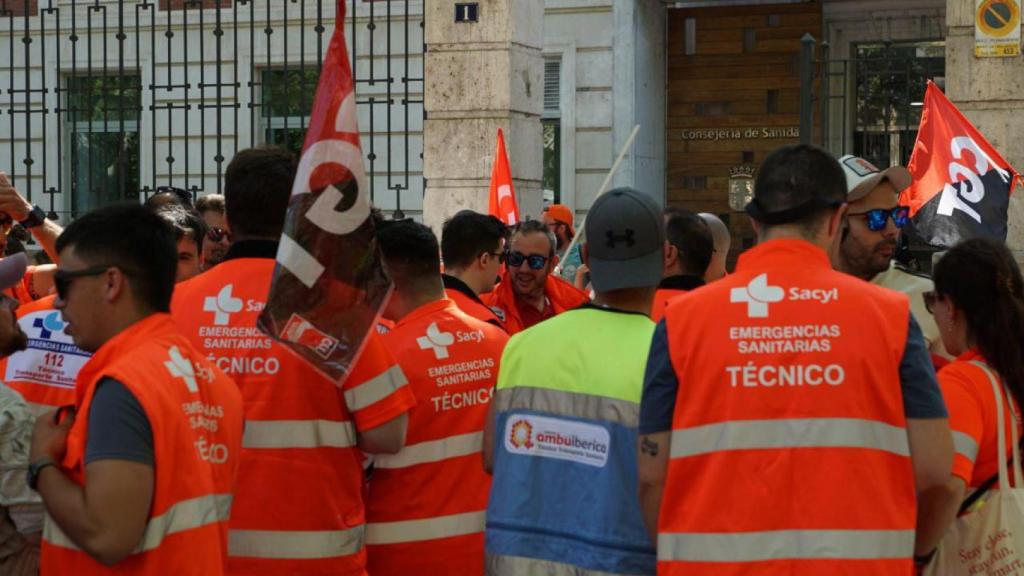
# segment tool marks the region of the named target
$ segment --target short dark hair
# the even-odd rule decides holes
[[[713,238],[709,228],[702,218],[685,209],[673,208],[665,211],[666,223],[665,221],[666,240],[679,251],[679,260],[684,274],[702,276],[710,264],[714,250]]]
[[[192,208],[193,204],[193,194],[189,191],[182,188],[171,186],[156,186],[153,195],[146,199],[145,206],[153,211],[168,204],[175,204],[183,206],[187,208]]]
[[[291,152],[279,147],[267,146],[243,150],[237,153],[226,168],[224,190],[226,213],[234,237],[278,237],[282,233],[297,166],[296,157]]]
[[[176,241],[184,237],[194,240],[197,246],[197,251],[201,254],[203,242],[207,229],[205,223],[196,211],[186,209],[180,205],[168,204],[157,209],[155,213],[166,221],[174,230],[176,237]]]
[[[499,246],[501,239],[506,237],[508,232],[507,227],[497,217],[468,210],[462,210],[444,222],[442,229],[441,249],[442,259],[447,267],[459,269],[469,267],[482,253],[494,251]]]
[[[136,202],[106,206],[92,211],[71,222],[57,239],[56,248],[59,253],[72,246],[76,255],[92,265],[109,264],[122,270],[130,279],[129,286],[136,298],[152,312],[169,312],[177,271],[177,254],[175,233],[165,219]]]
[[[381,250],[382,256],[392,280],[400,288],[407,286],[417,286],[440,277],[440,259],[437,238],[429,227],[409,219],[395,221],[386,221],[378,224],[376,232],[377,240]]]
[[[548,241],[550,246],[549,254],[554,256],[557,246],[557,240],[549,228],[541,220],[528,219],[520,222],[512,227],[510,237],[517,235],[525,235],[537,233],[543,234]]]
[[[222,214],[226,212],[224,195],[218,194],[208,194],[198,198],[195,203],[195,209],[201,216],[210,210]]]
[[[847,187],[845,174],[836,159],[824,149],[808,144],[783,146],[771,153],[762,164],[755,182],[755,202],[759,209],[769,216],[809,205],[807,211],[792,218],[784,223],[799,225],[805,234],[811,235],[816,234],[823,216],[835,210],[846,198]],[[772,222],[762,221],[765,226],[772,226]]]

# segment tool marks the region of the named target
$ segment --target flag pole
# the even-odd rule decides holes
[[[640,129],[640,124],[636,124],[633,129],[615,161],[608,172],[595,197],[595,200],[607,191],[609,185],[620,164],[631,147]],[[577,233],[573,238],[563,254],[567,257],[584,234],[584,224],[586,220],[586,215],[576,227]],[[561,269],[561,262],[555,268],[555,274],[560,273]]]

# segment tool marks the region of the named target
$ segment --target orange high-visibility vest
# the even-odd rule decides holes
[[[680,383],[674,413],[669,465],[658,526],[658,575],[907,575],[911,573],[916,509],[915,483],[910,459],[899,371],[908,332],[909,312],[907,297],[832,270],[826,254],[808,242],[774,239],[741,255],[737,273],[670,303],[665,319],[671,360]]]
[[[238,467],[243,428],[242,399],[234,383],[193,348],[178,331],[167,314],[154,314],[136,323],[103,345],[79,373],[75,420],[68,435],[66,453],[60,466],[77,485],[87,485],[85,457],[90,409],[97,383],[106,376],[121,382],[141,404],[152,427],[154,455],[154,482],[153,499],[145,530],[134,552],[112,567],[104,566],[79,548],[49,516],[45,520],[41,558],[41,574],[58,576],[69,575],[81,576],[115,574],[150,575],[223,575],[227,544],[227,526]]]
[[[75,380],[80,369],[92,355],[76,347],[71,337],[64,333],[65,324],[60,312],[54,309],[53,302],[56,297],[52,295],[18,307],[17,312],[18,323],[29,339],[26,349],[0,360],[0,376],[4,383],[21,395],[37,415],[63,405],[75,404]]]
[[[491,480],[482,467],[481,452],[484,422],[496,382],[501,355],[508,336],[501,329],[461,312],[451,300],[444,299],[422,306],[399,321],[384,340],[403,368],[417,397],[417,406],[411,411],[405,447],[395,455],[376,456],[369,485],[367,537],[370,575],[440,576],[454,574],[465,576],[483,575],[484,556],[484,519]]]
[[[239,258],[226,261],[176,287],[171,312],[184,333],[240,386],[245,404],[246,424],[238,486],[230,527],[228,574],[308,574],[363,575],[365,570],[363,477],[362,456],[357,447],[357,431],[373,428],[403,414],[415,401],[401,372],[372,330],[361,356],[342,386],[321,375],[314,368],[257,329],[256,321],[265,304],[275,263],[270,258]]]
[[[525,329],[524,325],[515,303],[516,296],[512,287],[511,272],[506,269],[502,276],[502,280],[493,291],[482,296],[483,302],[492,308],[502,321],[509,334],[515,334]],[[547,278],[545,284],[545,295],[548,299],[556,315],[589,302],[589,295],[554,274],[550,274]]]

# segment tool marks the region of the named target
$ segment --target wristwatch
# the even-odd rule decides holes
[[[56,466],[57,462],[51,458],[43,458],[29,464],[27,475],[27,485],[34,491],[36,491],[41,471],[49,466]]]
[[[41,225],[45,222],[46,214],[44,210],[39,205],[34,205],[32,209],[24,220],[19,221],[19,224],[26,229],[30,229]]]

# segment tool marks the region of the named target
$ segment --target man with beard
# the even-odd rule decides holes
[[[938,328],[931,314],[927,312],[922,294],[934,289],[930,278],[911,272],[893,260],[899,241],[902,228],[909,222],[909,208],[898,205],[898,194],[912,184],[912,177],[906,169],[900,166],[893,166],[881,171],[866,160],[848,154],[839,159],[846,176],[848,212],[847,225],[838,248],[832,255],[834,268],[877,285],[907,294],[910,299],[911,312],[919,324],[937,367],[944,364],[948,356],[942,344]]]
[[[27,485],[25,473],[28,466],[30,442],[35,418],[29,406],[16,391],[0,383],[0,574],[16,576],[38,574],[39,542],[43,519],[43,507],[40,499]],[[6,357],[25,348],[28,338],[17,322],[15,315],[18,302],[10,296],[0,294],[0,356]],[[0,287],[5,289],[21,281],[27,266],[27,260],[23,254],[17,254],[0,260]]]
[[[509,334],[517,333],[565,311],[580,306],[590,300],[586,294],[551,272],[558,261],[554,234],[541,221],[525,220],[515,227],[510,238],[506,261],[506,268],[499,285],[483,299],[504,323]]]

